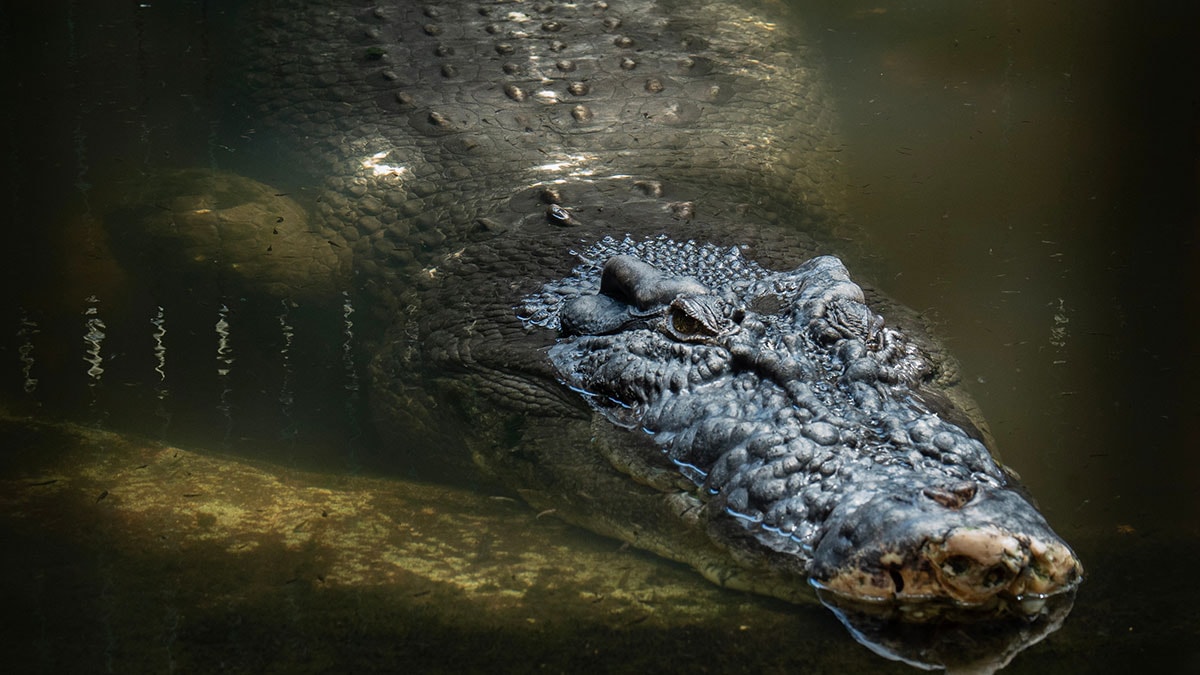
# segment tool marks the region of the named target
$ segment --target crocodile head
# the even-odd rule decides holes
[[[789,272],[771,272],[744,258],[738,250],[660,240],[619,242],[609,239],[594,247],[571,277],[545,287],[524,306],[528,322],[560,329],[560,340],[548,353],[561,380],[613,423],[652,439],[649,459],[613,458],[613,464],[643,483],[668,485],[652,474],[669,469],[689,478],[699,527],[738,564],[807,579],[822,595],[849,601],[907,606],[912,618],[933,616],[936,606],[1037,614],[1044,599],[1072,590],[1082,577],[1080,562],[1025,495],[1014,474],[996,463],[985,445],[986,429],[953,377],[948,361],[919,329],[891,327],[872,309],[837,257],[818,256]]]

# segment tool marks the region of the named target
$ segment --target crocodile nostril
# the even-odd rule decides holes
[[[945,507],[952,510],[960,509],[970,502],[977,494],[977,485],[973,482],[962,482],[951,485],[926,487],[921,491],[924,496]]]
[[[988,568],[982,576],[980,583],[985,588],[994,588],[998,586],[1006,585],[1014,576],[1013,571],[1003,564],[997,564]]]
[[[968,573],[974,566],[976,562],[969,557],[964,555],[955,555],[947,558],[942,564],[942,570],[948,576],[957,577]]]
[[[980,590],[988,591],[1007,585],[1015,575],[1015,571],[1003,563],[996,563],[984,568],[984,562],[976,560],[966,555],[953,555],[942,562],[941,569],[946,580],[954,583],[976,585]]]

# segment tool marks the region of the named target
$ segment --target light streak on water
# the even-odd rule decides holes
[[[40,332],[38,324],[32,320],[22,311],[20,321],[20,327],[17,332],[17,336],[23,340],[18,348],[18,357],[22,364],[23,390],[27,393],[33,393],[36,389],[39,380],[31,375],[35,360],[33,356],[34,346],[32,337]]]
[[[355,311],[349,293],[343,290],[344,303],[343,308],[343,334],[345,339],[342,345],[342,358],[346,379],[345,390],[357,393],[359,389],[359,381],[354,363],[353,352],[354,324],[351,318]]]
[[[86,372],[92,380],[88,386],[93,386],[100,383],[104,371],[103,364],[102,345],[106,336],[104,332],[106,328],[104,321],[99,317],[99,300],[93,295],[85,299],[89,306],[84,310],[85,322],[85,333],[83,338],[85,345],[84,361],[91,365]]]
[[[1066,364],[1066,352],[1070,335],[1068,310],[1062,298],[1057,298],[1057,302],[1053,317],[1053,324],[1050,331],[1050,344],[1055,347],[1059,357],[1052,362],[1056,365]]]
[[[165,383],[166,377],[166,349],[164,339],[166,334],[165,309],[161,306],[157,306],[155,316],[149,321],[156,329],[153,333],[155,364],[154,370],[159,376],[159,381],[155,387],[157,402],[155,415],[164,421],[160,432],[164,437],[171,422],[171,412],[164,404],[171,392]]]
[[[225,440],[228,441],[232,427],[232,408],[229,402],[229,396],[232,392],[228,379],[234,359],[232,347],[230,343],[230,324],[228,320],[230,310],[223,303],[218,312],[218,320],[215,325],[215,331],[218,337],[217,358],[217,373],[221,387],[221,392],[217,408],[226,419],[226,429]]]
[[[283,437],[295,437],[296,431],[292,418],[292,410],[295,398],[291,383],[292,375],[291,350],[296,328],[289,323],[290,300],[281,300],[282,311],[277,317],[284,339],[284,344],[280,351],[282,361],[283,375],[280,387],[279,402],[281,406],[281,412],[287,423],[283,430]]]
[[[354,358],[354,324],[351,317],[355,312],[349,292],[343,290],[343,334],[345,338],[342,347],[342,358],[345,377],[345,388],[348,393],[344,408],[351,432],[346,444],[348,453],[347,462],[348,467],[353,473],[361,469],[357,457],[355,441],[361,437],[362,433],[358,418],[359,396],[360,385]]]
[[[166,362],[165,358],[166,350],[163,340],[166,334],[165,325],[165,312],[163,306],[158,306],[154,317],[150,322],[156,329],[152,336],[154,343],[155,366],[154,369],[159,376],[159,382],[165,381],[166,375],[165,370]],[[160,399],[165,395],[166,389],[160,387]]]
[[[222,377],[228,376],[232,365],[234,361],[233,350],[229,343],[230,331],[230,325],[227,319],[230,310],[223,303],[218,313],[218,320],[215,326],[215,331],[218,337],[217,360],[217,374]]]

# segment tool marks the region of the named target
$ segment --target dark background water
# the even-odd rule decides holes
[[[896,298],[934,318],[993,427],[1003,458],[1020,472],[1052,524],[1080,552],[1090,576],[1064,629],[1013,665],[1040,673],[1051,655],[1058,668],[1100,673],[1107,665],[1200,666],[1194,563],[1200,550],[1200,463],[1195,436],[1200,389],[1195,323],[1200,287],[1196,241],[1198,102],[1194,48],[1197,11],[1191,3],[1078,2],[905,3],[817,2],[807,9],[810,41],[820,46],[839,109],[848,213],[867,233],[863,270]],[[0,14],[8,103],[3,107],[4,295],[0,302],[0,383],[9,409],[43,418],[60,416],[225,452],[252,447],[266,460],[330,471],[362,471],[378,453],[362,424],[361,399],[340,353],[349,340],[345,317],[254,306],[236,297],[208,299],[192,308],[168,308],[167,381],[152,380],[153,295],[113,265],[94,206],[112,179],[182,167],[234,168],[286,182],[285,168],[241,157],[245,112],[227,106],[223,89],[232,3],[5,3]],[[216,325],[228,315],[235,360],[230,376],[217,379]],[[87,375],[87,320],[103,319],[102,375]],[[291,364],[325,364],[288,370],[278,355],[287,348]]]
[[[1139,654],[1149,668],[1197,661],[1197,591],[1175,584],[1196,558],[1200,524],[1200,473],[1196,450],[1198,367],[1194,318],[1200,302],[1197,238],[1198,95],[1195,46],[1196,6],[1186,3],[1067,2],[974,2],[966,3],[830,3],[822,41],[841,100],[850,167],[850,208],[871,236],[883,286],[906,303],[936,318],[993,427],[1003,458],[1017,467],[1053,524],[1081,553],[1091,576],[1064,631],[1076,637],[1072,649],[1091,649],[1095,658],[1078,656],[1077,669],[1095,673],[1118,667],[1113,656]],[[1159,635],[1155,648],[1137,637],[1148,631]]]
[[[1195,420],[1196,360],[1187,356],[1196,339],[1188,334],[1196,306],[1196,90],[1188,23],[1196,14],[1181,3],[930,3],[908,8],[865,5],[829,22],[824,45],[841,94],[851,161],[850,204],[873,238],[889,292],[937,317],[1000,438],[1002,452],[1048,502],[1088,485],[1087,507],[1078,496],[1061,501],[1091,523],[1144,509],[1162,514],[1192,504],[1182,523],[1196,516],[1196,483],[1163,477],[1196,475],[1187,422]],[[1152,490],[1130,496],[1133,479]]]

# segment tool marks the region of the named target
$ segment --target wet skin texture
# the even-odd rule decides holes
[[[807,576],[820,588],[859,599],[886,600],[948,599],[959,605],[984,605],[1003,598],[1041,597],[1072,587],[1081,575],[1079,563],[981,443],[982,435],[932,380],[937,367],[919,345],[871,311],[840,261],[832,256],[815,257],[789,273],[772,273],[742,258],[737,249],[607,241],[587,253],[593,263],[534,297],[524,309],[531,323],[560,329],[563,337],[548,353],[560,378],[614,424],[652,437],[664,468],[673,465],[692,481],[693,518],[721,548],[760,547],[766,564]]]
[[[986,426],[958,383],[953,364],[913,313],[854,283],[834,253],[856,256],[854,231],[839,215],[838,140],[828,99],[795,17],[772,5],[633,1],[625,3],[440,3],[436,6],[272,3],[246,21],[258,51],[243,72],[255,119],[295,162],[321,181],[319,238],[352,254],[356,293],[373,322],[372,404],[376,421],[395,449],[458,475],[464,455],[540,509],[693,566],[718,583],[796,600],[812,596],[810,586],[850,599],[1039,612],[1041,599],[1074,589],[1083,568],[1008,472],[990,457]]]

